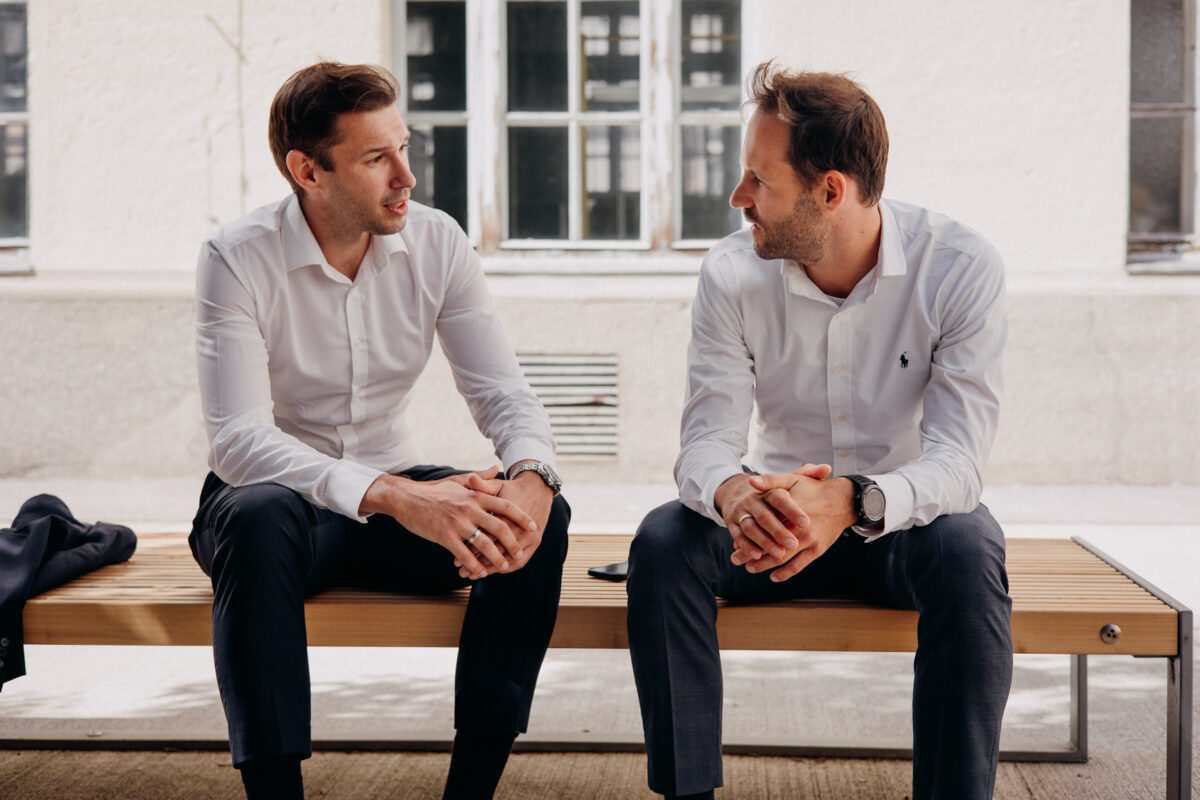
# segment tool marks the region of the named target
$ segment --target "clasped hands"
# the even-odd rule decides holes
[[[759,475],[738,474],[729,478],[718,487],[714,500],[733,539],[734,546],[731,561],[753,573],[773,571],[769,578],[777,583],[788,580],[821,556],[856,519],[853,510],[853,486],[847,478],[827,479],[832,470],[829,465],[807,464],[788,473]]]
[[[387,513],[410,531],[449,550],[462,578],[479,579],[496,572],[512,572],[524,566],[540,544],[553,498],[552,492],[536,474],[525,473],[510,481],[497,478],[498,468],[492,468],[451,476],[440,480],[420,482],[389,475],[380,475],[367,491],[361,504],[360,513]]]

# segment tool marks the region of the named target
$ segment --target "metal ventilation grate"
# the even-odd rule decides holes
[[[518,360],[531,386],[546,408],[556,440],[558,457],[570,459],[616,458],[617,454],[618,398],[617,380],[618,361],[615,355],[518,354]]]

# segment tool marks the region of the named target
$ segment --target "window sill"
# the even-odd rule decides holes
[[[698,275],[702,255],[677,252],[658,252],[625,250],[579,251],[558,249],[511,251],[507,250],[480,257],[487,275],[617,276]]]

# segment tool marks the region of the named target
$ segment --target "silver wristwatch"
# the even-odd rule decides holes
[[[544,462],[534,461],[528,461],[512,466],[506,474],[507,479],[512,480],[525,471],[534,471],[539,475],[555,496],[561,494],[562,480],[552,467]]]

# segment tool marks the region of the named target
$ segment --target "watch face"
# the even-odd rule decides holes
[[[555,489],[561,488],[561,479],[554,469],[547,464],[542,463],[539,470],[547,480],[548,485]]]
[[[862,494],[862,505],[863,515],[869,520],[874,522],[883,519],[885,508],[885,497],[881,489],[877,486],[870,486],[865,489]]]

